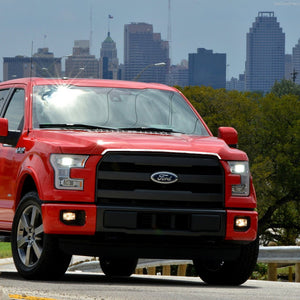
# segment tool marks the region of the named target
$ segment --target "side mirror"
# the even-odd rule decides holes
[[[236,130],[234,128],[230,127],[219,127],[218,130],[218,138],[223,139],[229,147],[236,148],[238,147],[238,134]]]
[[[4,118],[0,118],[0,135],[1,137],[5,137],[8,136],[8,120]]]

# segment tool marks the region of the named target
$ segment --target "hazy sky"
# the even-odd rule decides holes
[[[160,32],[163,39],[167,40],[168,30],[168,0],[10,0],[0,0],[1,7],[0,12],[0,80],[2,80],[2,69],[3,57],[13,57],[17,55],[31,56],[32,41],[34,54],[38,48],[47,47],[56,57],[60,57],[71,54],[74,40],[90,39],[90,33],[92,28],[92,42],[91,53],[99,59],[101,43],[107,35],[109,14],[114,17],[110,21],[111,36],[117,44],[119,61],[123,63],[123,39],[124,25],[133,22],[144,22],[153,24],[154,32]],[[217,53],[227,53],[227,79],[237,76],[244,71],[246,52],[246,34],[260,11],[274,11],[277,18],[286,36],[286,53],[290,53],[300,37],[300,0],[171,0],[171,23],[172,32],[171,53],[172,63],[177,64],[183,59],[188,59],[188,53],[195,53],[198,48],[210,49]]]

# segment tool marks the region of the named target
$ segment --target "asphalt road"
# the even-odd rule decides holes
[[[218,299],[222,300],[247,299],[255,300],[260,299],[277,299],[300,300],[300,283],[271,282],[265,281],[257,281],[249,280],[244,285],[237,287],[223,287],[209,286],[203,283],[199,278],[189,277],[165,276],[134,275],[129,278],[124,278],[112,280],[108,280],[102,273],[95,273],[78,271],[74,272],[69,272],[59,281],[50,282],[42,281],[27,281],[23,279],[17,274],[15,270],[6,268],[6,271],[2,269],[0,276],[0,286],[2,286],[4,294],[2,299],[53,300],[76,300],[90,300],[94,299],[109,300],[115,299],[130,300],[150,299],[179,300],[185,299],[189,300],[200,299]]]

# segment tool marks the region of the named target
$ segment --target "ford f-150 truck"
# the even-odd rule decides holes
[[[214,137],[198,113],[184,96],[176,89],[165,85],[122,81],[87,79],[69,79],[23,78],[0,83],[0,235],[2,241],[11,241],[14,262],[19,274],[28,279],[54,279],[65,274],[73,254],[99,257],[103,272],[108,276],[129,276],[134,272],[138,258],[155,258],[192,259],[198,276],[209,284],[239,285],[246,281],[252,273],[258,252],[256,198],[246,154],[237,149],[238,134],[232,127],[219,127],[218,137]]]

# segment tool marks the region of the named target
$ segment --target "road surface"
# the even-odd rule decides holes
[[[0,284],[4,294],[2,299],[53,300],[91,300],[95,299],[104,300],[138,300],[142,299],[187,300],[198,299],[229,300],[252,299],[250,300],[266,299],[275,300],[277,299],[300,300],[300,283],[274,282],[249,280],[244,285],[237,287],[223,287],[209,286],[202,282],[199,278],[193,277],[161,276],[139,275],[134,275],[129,278],[123,278],[112,280],[107,279],[99,270],[96,273],[91,271],[87,272],[80,271],[68,272],[61,280],[52,282],[40,281],[26,281],[18,275],[13,266],[8,264],[0,266]]]

